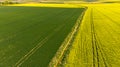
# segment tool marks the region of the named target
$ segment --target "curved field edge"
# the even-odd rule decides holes
[[[67,51],[69,51],[70,47],[72,44],[75,36],[78,31],[79,28],[81,24],[81,22],[83,18],[85,12],[87,8],[84,8],[83,12],[81,13],[76,22],[71,31],[65,39],[63,43],[61,45],[53,58],[49,64],[48,67],[58,67],[62,65],[63,63],[64,65],[64,60],[67,54]]]

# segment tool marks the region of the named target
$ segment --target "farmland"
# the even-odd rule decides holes
[[[0,6],[0,67],[48,67],[46,66],[53,67],[119,67],[120,65],[120,18],[120,8],[120,4],[118,3],[106,3],[99,3],[95,2],[97,3],[87,3],[75,4],[77,3],[67,4],[68,3],[62,4],[35,3],[23,4],[17,4],[2,6]],[[102,1],[104,0],[100,0],[98,1]]]
[[[49,63],[53,57],[64,40],[71,31],[73,26],[75,25],[77,19],[80,15],[84,9],[82,8],[69,8],[45,7],[36,7],[28,6],[30,7],[16,6],[1,6],[0,9],[0,67],[20,67],[18,66],[25,67],[47,67]]]
[[[75,38],[71,48],[68,55],[67,56],[65,60],[66,60],[64,66],[65,67],[119,67],[120,65],[120,18],[119,20],[120,16],[120,4],[86,4],[83,5],[88,6],[88,8],[85,14],[81,23],[81,27],[80,25],[79,30]]]

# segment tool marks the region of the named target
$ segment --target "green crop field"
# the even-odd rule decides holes
[[[13,6],[1,6],[0,9],[0,67],[40,67],[47,67],[49,63],[61,45],[64,40],[71,31],[73,26],[75,25],[77,19],[80,15],[84,9],[82,8],[65,8],[39,7],[31,7]]]

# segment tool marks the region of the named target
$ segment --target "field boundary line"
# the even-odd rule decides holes
[[[71,43],[73,39],[75,34],[79,28],[83,17],[86,10],[85,8],[84,10],[80,16],[78,18],[75,24],[72,29],[72,30],[65,39],[63,43],[62,43],[60,47],[53,58],[52,59],[48,66],[49,67],[57,67],[61,62],[64,55],[67,50],[68,46],[72,44]]]

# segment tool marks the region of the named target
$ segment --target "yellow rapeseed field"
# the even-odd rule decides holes
[[[86,11],[80,26],[77,34],[71,48],[70,49],[70,53],[68,55],[64,66],[67,67],[119,67],[120,65],[120,18],[120,4],[81,4],[88,7],[87,11]]]
[[[50,4],[38,3],[28,3],[26,4],[19,4],[7,5],[10,6],[26,6],[39,7],[54,7],[67,8],[79,8],[83,6],[80,6],[72,4]]]

